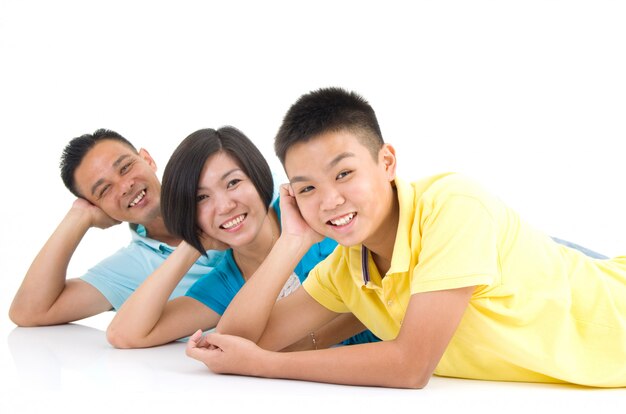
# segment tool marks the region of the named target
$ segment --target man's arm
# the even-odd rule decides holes
[[[67,269],[72,256],[87,231],[92,227],[107,228],[118,223],[96,207],[82,199],[77,199],[61,222],[35,258],[14,298],[9,313],[11,320],[19,326],[38,326],[60,324],[88,317],[111,309],[111,304],[99,291],[89,284],[80,280],[66,280]]]
[[[464,313],[474,288],[470,287],[414,294],[411,298],[398,338],[390,341],[313,351],[281,353],[264,350],[248,340],[230,335],[208,334],[202,337],[200,331],[193,335],[187,346],[187,355],[204,363],[214,372],[275,378],[297,379],[329,383],[407,388],[422,388],[427,384],[455,331]]]
[[[107,330],[107,339],[114,346],[118,348],[134,348],[156,346],[190,335],[198,328],[205,330],[214,327],[221,316],[205,305],[190,297],[179,297],[169,302],[169,297],[175,288],[201,254],[194,248],[183,241],[161,266],[156,269],[122,305],[111,322]]]

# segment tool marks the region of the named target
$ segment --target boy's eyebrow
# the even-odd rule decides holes
[[[325,168],[325,171],[327,171],[334,167],[342,160],[346,158],[353,157],[355,156],[355,154],[351,152],[343,152],[331,160]],[[309,178],[304,176],[294,176],[290,181],[291,184],[304,181],[309,181]]]
[[[115,160],[113,164],[112,163],[113,168],[117,168],[122,161],[131,156],[128,154],[123,154]],[[104,182],[104,178],[99,178],[94,184],[91,189],[91,194],[94,195],[97,188]]]

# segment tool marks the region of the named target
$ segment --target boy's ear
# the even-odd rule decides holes
[[[391,144],[385,143],[379,152],[379,163],[384,167],[387,178],[390,182],[394,180],[396,176],[396,157],[395,148]]]
[[[156,161],[155,163],[154,159],[151,156],[146,149],[142,148],[141,147],[138,153],[140,157],[141,158],[148,163],[148,164],[155,173],[157,169]]]

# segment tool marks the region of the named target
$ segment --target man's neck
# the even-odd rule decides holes
[[[363,243],[369,250],[380,274],[384,276],[391,266],[392,256],[399,223],[399,204],[396,187],[394,187],[388,202],[387,210],[388,212],[375,232]]]
[[[148,224],[143,224],[144,228],[146,229],[146,233],[149,238],[165,243],[173,247],[177,246],[182,240],[170,234],[165,225],[163,219],[159,216],[153,220]]]

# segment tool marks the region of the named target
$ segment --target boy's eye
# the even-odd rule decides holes
[[[337,175],[336,179],[340,179],[344,178],[350,174],[352,173],[352,171],[346,170],[341,172]]]
[[[197,195],[196,198],[196,202],[200,202],[201,201],[209,198],[209,196],[207,195]]]
[[[298,191],[298,194],[302,194],[307,193],[313,190],[316,187],[311,186],[307,186],[302,188]]]

